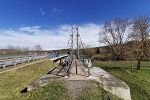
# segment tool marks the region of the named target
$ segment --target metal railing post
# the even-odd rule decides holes
[[[90,75],[90,60],[88,58],[88,78]]]
[[[23,60],[21,61],[22,63],[23,65]]]
[[[84,68],[85,70],[85,56],[84,58],[84,62],[83,60]]]
[[[67,75],[67,60],[65,58],[65,78]]]
[[[68,68],[70,68],[70,62],[71,64],[70,60],[71,61],[69,56],[68,63]]]
[[[77,73],[77,63],[75,59],[76,69],[76,75]]]
[[[3,69],[5,69],[5,63],[3,66]]]
[[[61,59],[60,57],[60,61],[59,65],[61,65]]]

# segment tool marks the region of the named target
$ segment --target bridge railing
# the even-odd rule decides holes
[[[73,55],[69,56],[69,57],[65,59],[65,78],[67,75],[69,70],[73,60]]]
[[[91,63],[91,59],[81,56],[79,56],[79,59],[77,60],[79,60],[81,65],[84,66],[85,72],[86,70],[88,74],[88,78],[90,75],[90,71]]]

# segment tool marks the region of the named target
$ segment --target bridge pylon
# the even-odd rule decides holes
[[[68,43],[69,47],[71,50],[71,55],[72,55],[76,54],[77,58],[78,60],[80,56],[80,51],[82,43],[80,35],[78,29],[78,27],[74,28],[72,26],[70,37]]]

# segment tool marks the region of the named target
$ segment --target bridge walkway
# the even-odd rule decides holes
[[[78,59],[77,60],[75,56],[74,58],[71,65],[68,76],[68,79],[66,80],[86,80],[86,76],[87,77],[82,65],[80,63]]]

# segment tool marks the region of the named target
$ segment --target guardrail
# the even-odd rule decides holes
[[[68,55],[61,55],[63,56],[59,56],[51,58],[50,60],[54,61],[55,60],[62,58],[68,57]]]
[[[13,65],[16,66],[18,64],[23,64],[23,63],[37,60],[46,59],[48,55],[22,55],[18,56],[12,56],[0,58],[0,68],[1,66],[4,70],[5,68],[5,67]]]
[[[48,56],[48,54],[27,54],[25,55],[9,55],[3,56],[1,57],[0,55],[0,60],[6,60],[10,59],[23,58],[28,57],[41,56]]]
[[[67,54],[50,54],[49,56],[48,54],[48,59],[51,59],[56,58],[62,56],[70,56]]]

